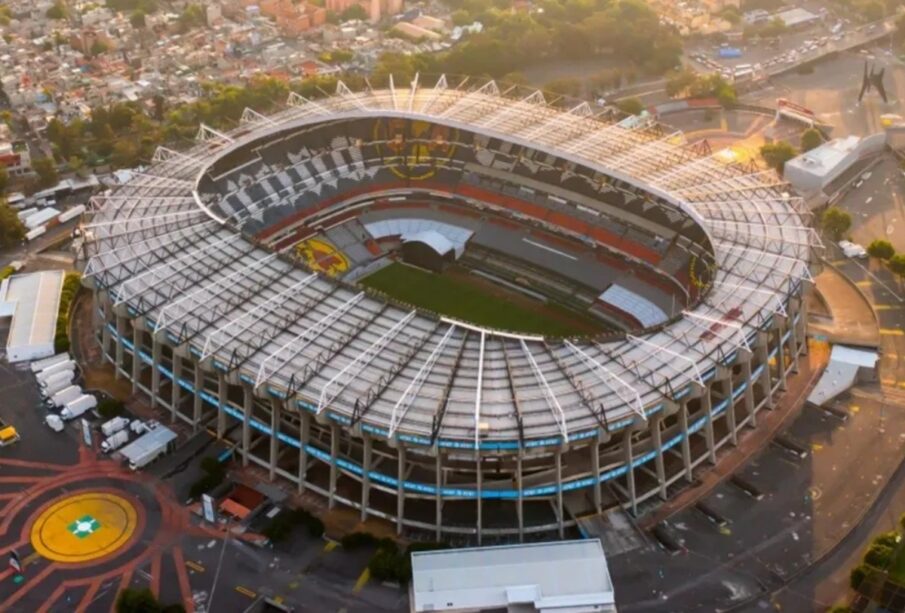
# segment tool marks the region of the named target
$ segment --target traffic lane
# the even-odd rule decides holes
[[[889,240],[898,251],[905,251],[905,234],[902,230],[905,223],[905,208],[902,203],[905,192],[905,178],[896,160],[890,156],[862,175],[862,179],[856,180],[851,189],[839,200],[838,205],[848,211],[853,217],[853,226],[851,233],[854,241],[866,246],[876,239]]]

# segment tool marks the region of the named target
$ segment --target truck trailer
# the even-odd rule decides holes
[[[30,366],[33,373],[38,373],[56,364],[65,362],[70,360],[70,357],[68,353],[63,352],[47,358],[45,358],[31,362]]]
[[[129,432],[125,429],[121,429],[108,436],[105,440],[101,442],[101,450],[105,453],[110,453],[119,448],[127,442],[129,437]]]
[[[120,452],[128,462],[131,470],[137,470],[145,467],[174,448],[177,436],[175,432],[163,426],[158,426],[121,449]]]
[[[84,394],[80,386],[74,385],[70,385],[57,392],[45,401],[48,406],[52,408],[61,408]]]
[[[105,437],[109,437],[117,432],[127,428],[130,422],[129,418],[123,417],[114,417],[101,425],[101,431]]]
[[[41,388],[41,395],[45,398],[50,398],[55,394],[71,386],[74,378],[74,372],[70,371],[62,371],[55,374],[48,378]]]
[[[60,416],[65,420],[69,420],[77,418],[97,406],[97,399],[91,395],[83,395],[66,405],[61,412]]]
[[[75,362],[71,360],[67,360],[67,361],[55,364],[41,371],[36,375],[36,379],[41,387],[51,377],[59,373],[67,372],[71,373],[75,371],[76,366]]]

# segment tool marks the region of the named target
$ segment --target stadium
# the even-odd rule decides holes
[[[700,464],[714,463],[720,447],[736,444],[741,430],[756,427],[760,410],[771,408],[806,350],[803,295],[811,281],[811,251],[819,246],[803,203],[770,171],[734,164],[646,117],[596,113],[586,104],[487,83],[416,80],[404,87],[351,91],[341,82],[335,94],[311,101],[292,93],[285,108],[267,117],[247,108],[238,127],[225,133],[202,125],[195,145],[182,152],[161,148],[148,168],[92,202],[80,258],[85,285],[93,291],[95,325],[106,359],[156,406],[235,445],[237,457],[324,499],[395,523],[400,533],[425,533],[440,539],[522,539],[565,534],[582,517],[620,506],[633,512],[680,489]]]

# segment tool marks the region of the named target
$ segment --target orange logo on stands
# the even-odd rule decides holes
[[[347,257],[326,240],[315,238],[310,238],[296,245],[296,253],[308,266],[311,270],[333,276],[337,276],[349,270],[349,261]]]
[[[394,118],[378,120],[373,130],[378,152],[385,160],[389,169],[400,178],[408,180],[424,180],[434,176],[440,163],[452,158],[456,149],[455,141],[459,133],[456,129],[423,121]]]

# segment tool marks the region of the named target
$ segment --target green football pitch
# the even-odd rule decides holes
[[[441,274],[436,274],[399,263],[394,263],[359,281],[360,285],[380,291],[399,301],[480,326],[515,332],[561,337],[593,334],[607,330],[606,325],[591,317],[554,304],[545,304],[504,288],[461,269],[453,268]]]

